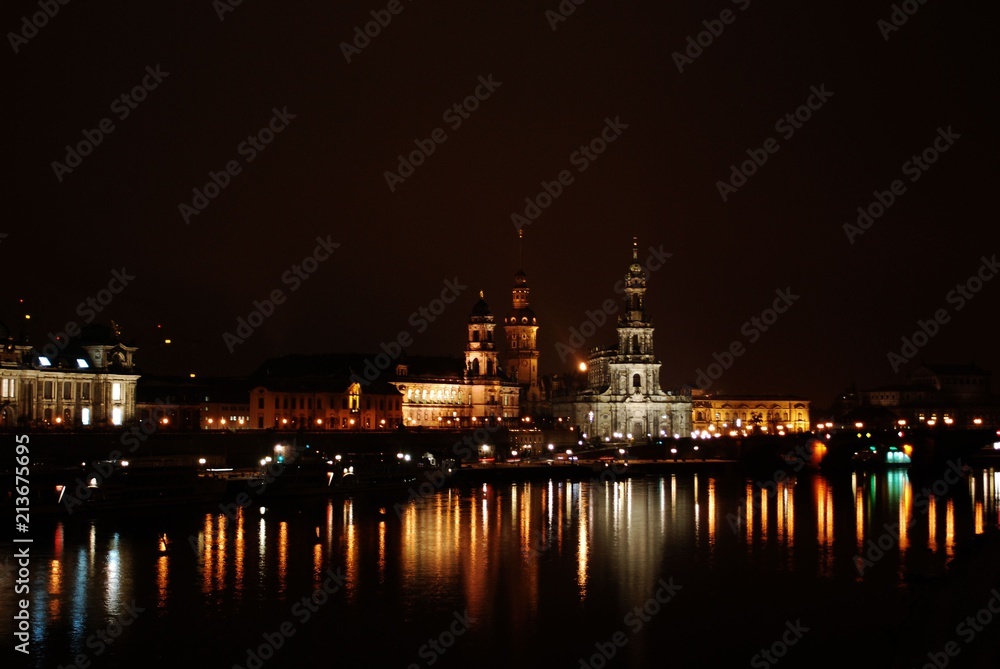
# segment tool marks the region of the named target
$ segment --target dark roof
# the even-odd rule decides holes
[[[158,399],[165,402],[172,402],[182,401],[186,403],[221,402],[246,405],[249,401],[249,384],[245,378],[225,377],[210,377],[158,376],[144,375],[139,378],[136,387],[136,397],[138,402],[154,402]]]
[[[925,387],[911,384],[895,384],[891,385],[880,386],[863,392],[899,392],[922,391],[926,389]]]
[[[471,312],[471,316],[476,317],[488,317],[493,315],[488,304],[482,296],[473,307]]]
[[[464,377],[465,367],[464,359],[448,356],[407,356],[399,360],[399,364],[407,365],[407,376],[420,376],[456,378],[460,379]]]
[[[307,376],[303,377],[290,377],[263,379],[254,387],[264,387],[271,391],[282,392],[321,393],[346,393],[351,385],[359,380],[341,376]],[[401,395],[398,390],[393,384],[377,378],[367,383],[361,378],[361,394],[380,395]]]
[[[945,376],[976,375],[989,375],[990,372],[978,366],[974,363],[968,364],[923,364],[921,369],[925,369],[936,375]],[[919,368],[913,373],[920,372]]]
[[[507,313],[506,322],[510,322],[512,324],[522,324],[522,318],[527,318],[527,324],[532,325],[536,325],[537,323],[536,316],[532,309],[528,307],[517,309],[513,309]],[[512,317],[515,321],[511,322]]]

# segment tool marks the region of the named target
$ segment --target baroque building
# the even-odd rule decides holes
[[[714,435],[744,435],[757,431],[773,434],[783,434],[787,432],[808,432],[810,428],[810,401],[800,397],[780,395],[758,395],[712,394],[693,389],[692,428],[695,433]]]
[[[654,328],[645,306],[647,283],[646,275],[638,259],[636,244],[633,240],[632,261],[625,276],[624,291],[624,310],[618,321],[616,344],[592,349],[586,364],[587,384],[561,397],[552,397],[552,417],[563,419],[588,439],[624,439],[641,440],[690,435],[692,403],[690,395],[676,395],[662,390],[659,381],[661,364],[654,354],[653,340]]]
[[[467,338],[463,361],[446,357],[408,357],[396,365],[396,372],[391,381],[404,396],[403,413],[404,425],[408,427],[431,427],[452,428],[504,424],[519,417],[520,387],[507,377],[500,363],[495,318],[481,291],[479,299],[473,306],[467,324]]]
[[[0,322],[0,428],[98,428],[126,425],[134,422],[136,411],[136,382],[139,376],[135,371],[133,358],[136,348],[122,343],[117,329],[94,325],[84,327],[79,336],[65,343],[61,339],[54,355],[45,355],[26,343],[17,343],[6,326]]]

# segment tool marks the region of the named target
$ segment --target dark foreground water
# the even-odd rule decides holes
[[[15,666],[48,667],[499,667],[919,667],[935,658],[949,666],[997,667],[1000,641],[1000,598],[990,614],[991,589],[1000,587],[1000,558],[995,542],[965,550],[997,526],[1000,473],[978,471],[929,500],[900,471],[829,479],[818,474],[779,484],[771,495],[737,474],[683,474],[605,483],[535,482],[445,489],[424,500],[392,508],[397,499],[313,500],[266,508],[250,507],[231,520],[217,510],[183,509],[162,515],[35,520],[33,529],[30,657],[13,652]],[[5,654],[13,646],[14,576],[5,570],[0,596]],[[962,621],[979,613],[978,630]],[[15,550],[6,542],[0,553],[5,558]]]

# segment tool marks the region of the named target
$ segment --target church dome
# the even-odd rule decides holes
[[[487,317],[492,316],[491,310],[487,302],[486,302],[482,291],[480,291],[480,299],[476,302],[471,311],[471,316],[476,317]]]

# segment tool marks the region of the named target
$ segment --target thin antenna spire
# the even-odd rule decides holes
[[[518,243],[518,270],[524,269],[523,268],[522,244],[523,240],[523,228],[519,228],[518,231],[519,242]]]
[[[637,237],[633,236],[633,260],[637,260]]]

